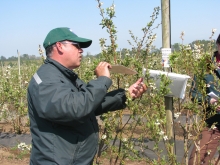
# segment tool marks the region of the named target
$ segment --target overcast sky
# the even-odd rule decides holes
[[[22,54],[36,55],[39,56],[38,49],[38,44],[42,45],[45,37],[50,30],[57,27],[70,27],[78,36],[91,39],[93,40],[92,46],[84,50],[84,56],[88,52],[91,54],[96,54],[100,52],[99,38],[105,38],[109,40],[108,33],[99,25],[101,21],[101,17],[99,13],[98,4],[96,0],[34,0],[30,1],[26,0],[2,0],[0,3],[0,43],[1,47],[0,52],[0,56],[10,57],[11,56],[17,56],[17,49]],[[187,44],[195,40],[202,39],[208,40],[213,28],[217,29],[214,39],[220,32],[220,23],[218,15],[219,14],[220,0],[170,0],[171,12],[171,43],[181,43],[180,34],[183,30],[185,34],[184,44]],[[151,19],[150,17],[153,11],[154,7],[161,6],[161,0],[114,0],[116,15],[114,22],[118,31],[117,35],[118,37],[117,43],[119,47],[117,48],[130,48],[127,40],[131,40],[129,29],[140,39],[143,35],[142,30]],[[161,26],[154,31],[157,34],[157,38],[154,44],[159,49],[162,45]],[[110,0],[102,0],[104,9],[108,7],[114,2]],[[156,21],[156,25],[161,22],[161,13]]]

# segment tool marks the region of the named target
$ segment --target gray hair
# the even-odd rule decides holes
[[[52,45],[47,47],[46,50],[46,55],[47,57],[51,57],[52,56],[52,52],[55,44]]]

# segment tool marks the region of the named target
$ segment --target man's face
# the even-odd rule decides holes
[[[79,46],[77,43],[74,43],[70,41],[63,41],[65,42],[61,42],[64,46],[64,53],[65,57],[64,57],[66,61],[66,66],[70,69],[74,69],[80,66],[82,58],[82,54],[80,54],[84,52],[83,51]]]

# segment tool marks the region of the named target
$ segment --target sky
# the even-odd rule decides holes
[[[94,40],[89,48],[84,49],[84,55],[89,54],[94,55],[100,52],[99,38],[106,38],[109,43],[109,34],[99,25],[102,19],[99,9],[97,7],[99,3],[95,0],[35,0],[30,1],[26,0],[2,0],[0,3],[0,57],[3,56],[7,58],[13,56],[17,56],[17,49],[20,55],[24,54],[40,56],[38,50],[39,45],[43,46],[43,41],[50,30],[59,27],[70,27],[78,36]],[[179,36],[183,30],[185,34],[183,44],[187,44],[195,40],[209,40],[213,29],[218,29],[213,37],[215,40],[220,32],[220,21],[218,15],[220,4],[220,0],[170,0],[171,39],[171,44],[178,43],[183,43]],[[103,4],[102,8],[106,9],[114,3],[115,5],[116,16],[113,20],[115,25],[117,28],[117,39],[118,49],[127,48],[131,48],[127,40],[132,40],[129,31],[130,29],[139,40],[143,37],[143,33],[141,29],[146,26],[149,21],[155,7],[161,7],[161,0],[101,0]],[[157,36],[156,41],[152,44],[160,49],[162,46],[162,26],[161,26],[153,31]],[[161,11],[156,21],[155,25],[161,23]]]

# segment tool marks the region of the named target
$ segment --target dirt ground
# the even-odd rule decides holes
[[[8,148],[0,146],[0,165],[28,165],[29,163],[30,152],[29,154],[26,150],[26,152],[22,152],[22,151],[16,148]],[[174,122],[175,138],[177,140],[183,140],[183,131],[181,127],[180,127],[178,123]],[[0,133],[7,132],[14,133],[13,128],[11,125],[4,123],[0,123]],[[146,163],[144,162],[140,162],[128,160],[127,159],[125,165],[146,165]],[[30,132],[29,127],[23,127],[22,130],[23,130],[22,133],[24,133],[29,134]],[[107,159],[102,159],[103,165],[109,165],[109,160]],[[136,129],[135,132],[135,134],[139,134],[141,130]]]
[[[16,148],[9,148],[0,146],[0,165],[29,165],[29,161],[30,153],[21,151]],[[176,140],[183,140],[183,132],[182,130],[176,122],[174,126]],[[13,134],[12,128],[10,125],[4,124],[0,124],[0,132],[12,132]],[[125,164],[128,165],[147,165],[146,162],[140,161],[141,162],[136,161],[126,160]],[[101,165],[109,165],[109,161],[108,159],[104,159],[102,160],[103,164]],[[26,134],[30,132],[28,127],[27,127],[24,129]],[[213,162],[214,164],[217,159],[214,159]],[[138,130],[136,132],[138,135]]]
[[[22,151],[15,148],[8,148],[0,146],[0,165],[29,165],[29,161],[30,153],[26,152],[22,152]],[[4,123],[0,123],[0,132],[7,132],[14,133],[12,126]],[[176,122],[175,127],[176,139],[182,139],[183,132],[177,124]],[[141,162],[126,160],[126,165],[146,165],[146,163],[145,162]],[[29,128],[30,127],[24,127],[23,129],[23,133],[30,133]],[[103,165],[109,165],[109,160],[105,159],[103,159]],[[138,134],[138,130],[136,130],[137,135]]]
[[[24,155],[20,153],[18,152],[20,151],[13,151],[12,149],[6,148],[0,148],[0,164],[3,165],[29,165],[29,154]]]
[[[0,148],[0,164],[3,165],[29,165],[29,158],[30,154],[22,154],[20,151],[7,148]],[[141,162],[126,160],[126,165],[146,165],[146,163],[145,162]],[[103,164],[101,165],[109,165],[109,160],[105,159],[102,160]]]

